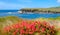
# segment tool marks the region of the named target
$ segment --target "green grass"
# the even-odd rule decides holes
[[[19,18],[15,16],[7,16],[5,17],[0,17],[0,30],[5,26],[16,23],[19,21],[22,21],[24,19],[20,18]],[[57,18],[48,18],[49,20],[59,20],[60,22],[60,17],[55,17]],[[57,35],[60,35],[60,31],[58,31]],[[47,19],[47,18],[43,18],[43,19]],[[34,20],[33,18],[32,20]],[[26,19],[25,18],[25,20],[26,20]],[[27,20],[28,20],[28,19],[27,18]]]
[[[60,20],[60,17],[52,18],[53,17],[47,19],[54,20]]]
[[[16,23],[20,20],[21,20],[21,19],[15,16],[7,16],[5,17],[0,17],[0,29],[6,26]]]

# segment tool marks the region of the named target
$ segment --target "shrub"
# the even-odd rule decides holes
[[[4,31],[3,34],[6,35],[55,35],[56,31],[54,26],[50,25],[48,22],[44,21],[43,22],[37,21],[32,21],[31,23],[27,23],[27,21],[22,21],[22,23],[12,24],[14,25],[4,27],[3,30]]]

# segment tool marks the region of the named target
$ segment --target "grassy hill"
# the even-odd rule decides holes
[[[50,7],[53,8],[60,8],[60,6],[56,7]]]
[[[23,8],[19,10],[24,11],[31,11],[29,12],[33,11],[31,12],[35,11],[44,12],[50,11],[48,12],[60,12],[60,7],[52,7],[48,8]]]

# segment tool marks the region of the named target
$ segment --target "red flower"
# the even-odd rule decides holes
[[[41,31],[43,34],[45,30],[45,28],[42,28]]]
[[[46,26],[48,23],[45,21],[43,21],[42,24],[44,26]]]
[[[15,35],[19,32],[18,31],[17,29],[14,33],[13,31],[13,35]]]
[[[13,35],[16,35],[16,32],[13,32]]]
[[[51,29],[54,29],[54,26],[50,26]]]
[[[11,34],[16,35],[18,33],[20,34],[18,35],[30,34],[32,35],[37,32],[40,33],[44,33],[46,30],[47,29],[50,31],[47,33],[52,32],[51,35],[53,32],[53,35],[55,30],[53,29],[55,29],[54,26],[52,26],[45,21],[42,22],[38,21],[34,21],[29,23],[26,21],[22,21],[22,23],[18,23],[10,26],[5,27],[4,30],[5,31],[9,33],[10,32],[14,32]],[[19,30],[19,31],[18,32],[18,30]]]
[[[26,20],[25,22],[24,20],[22,23],[23,26],[26,26],[27,24]]]
[[[36,29],[34,25],[32,25],[31,28],[32,31],[35,31]]]
[[[28,34],[28,29],[26,29],[25,34]]]
[[[21,27],[20,24],[15,24],[10,27],[13,29],[17,29]]]
[[[29,34],[33,34],[35,32],[32,31],[30,32],[29,33]]]
[[[5,32],[9,32],[11,28],[12,27],[8,26],[4,28],[4,30]]]
[[[24,34],[25,32],[22,28],[20,31],[20,34]]]

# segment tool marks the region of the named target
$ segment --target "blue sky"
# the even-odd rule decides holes
[[[0,9],[14,9],[27,8],[44,8],[53,7],[60,6],[60,0],[0,0]]]

